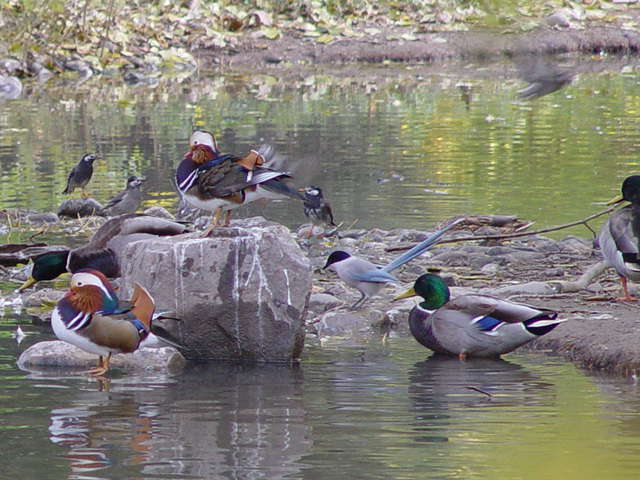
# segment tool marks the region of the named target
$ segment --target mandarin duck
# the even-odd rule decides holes
[[[61,340],[76,346],[87,352],[99,355],[99,366],[87,372],[98,377],[108,372],[111,355],[119,353],[131,353],[145,346],[157,346],[164,342],[172,346],[181,347],[162,329],[154,330],[152,324],[155,307],[154,301],[146,289],[135,283],[131,302],[121,303],[108,279],[99,271],[88,269],[75,272],[71,279],[70,289],[57,304],[52,313],[51,321],[54,333]]]
[[[140,214],[127,214],[109,219],[96,231],[86,245],[72,250],[63,250],[46,253],[34,258],[31,275],[19,289],[21,291],[42,280],[52,280],[67,271],[73,273],[79,270],[89,268],[100,271],[108,277],[115,278],[120,276],[120,269],[121,257],[127,244],[139,240],[161,236],[173,236],[188,232],[184,225],[167,219]]]
[[[604,258],[616,271],[620,278],[623,294],[618,300],[623,301],[637,301],[638,299],[629,295],[627,281],[629,280],[636,281],[640,280],[640,175],[634,175],[626,178],[621,186],[622,197],[611,200],[610,205],[627,201],[631,204],[612,213],[601,228],[598,237],[598,241]]]
[[[313,225],[326,225],[335,227],[336,226],[330,204],[330,202],[324,198],[321,188],[317,186],[308,186],[298,190],[303,193],[304,213],[307,218],[311,221]]]
[[[142,193],[140,190],[141,184],[147,180],[145,178],[134,176],[130,176],[127,180],[125,189],[117,195],[110,199],[102,209],[100,213],[106,216],[115,216],[124,214],[135,213],[141,204],[142,198]]]
[[[388,283],[399,283],[399,280],[390,273],[418,256],[438,241],[445,233],[465,219],[458,219],[433,234],[383,267],[379,267],[368,261],[352,255],[344,251],[335,251],[330,254],[323,269],[329,268],[335,272],[341,280],[351,287],[357,289],[362,296],[350,307],[354,310],[361,307],[369,297],[375,295]]]
[[[66,188],[62,193],[65,194],[70,194],[77,188],[81,188],[83,197],[87,196],[85,189],[93,174],[93,162],[98,158],[96,154],[88,153],[83,155],[81,159],[72,169],[68,176]]]
[[[208,131],[195,131],[190,137],[190,151],[186,154],[176,170],[176,183],[182,197],[194,207],[213,212],[214,214],[210,227],[204,232],[204,236],[208,235],[215,226],[219,225],[223,213],[225,214],[224,225],[229,226],[232,210],[250,202],[261,199],[301,198],[300,194],[284,181],[291,176],[287,173],[273,170],[264,166],[265,160],[273,154],[273,148],[265,144],[257,151],[253,151],[241,158],[233,155],[220,153],[214,136]]]
[[[415,339],[425,347],[437,353],[457,355],[462,361],[469,356],[478,357],[497,357],[512,351],[522,345],[553,330],[556,326],[567,319],[557,319],[557,312],[551,310],[513,302],[490,296],[473,294],[463,295],[451,300],[449,287],[437,274],[424,274],[417,279],[411,289],[398,296],[394,300],[418,296],[424,300],[410,311],[408,320],[411,332]]]

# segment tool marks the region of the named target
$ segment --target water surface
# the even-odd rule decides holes
[[[511,354],[501,361],[460,362],[433,358],[410,338],[318,342],[311,336],[301,366],[192,365],[178,376],[113,373],[108,392],[95,381],[60,371],[43,374],[18,371],[15,361],[22,350],[35,341],[51,337],[49,326],[26,314],[0,309],[0,444],[5,478],[287,479],[443,479],[636,478],[640,467],[640,422],[637,386],[633,379],[592,376],[559,359],[538,354]],[[445,217],[466,213],[515,213],[542,226],[569,222],[600,210],[628,174],[637,173],[640,124],[640,91],[636,67],[620,59],[618,69],[585,68],[569,87],[534,101],[517,100],[517,90],[523,87],[510,66],[463,65],[439,72],[413,66],[307,72],[221,73],[199,79],[174,79],[155,88],[126,86],[96,78],[80,85],[29,86],[23,99],[0,104],[0,198],[2,206],[56,210],[69,170],[85,151],[96,151],[102,156],[89,189],[100,202],[119,191],[130,174],[148,176],[144,206],[160,204],[172,210],[178,201],[171,182],[174,167],[185,151],[192,124],[213,129],[225,151],[241,153],[261,142],[273,143],[299,184],[316,183],[324,188],[339,221],[363,227],[428,228]],[[305,221],[299,204],[283,202],[240,209],[239,215],[260,214],[293,227]],[[19,346],[10,336],[18,323],[30,334]],[[472,84],[471,97],[463,96],[459,82]],[[586,237],[583,228],[570,231]]]

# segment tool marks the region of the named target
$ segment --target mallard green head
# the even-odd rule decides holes
[[[424,301],[420,303],[420,306],[428,310],[434,310],[439,308],[446,304],[450,298],[450,293],[449,288],[442,278],[434,274],[423,274],[414,282],[414,287],[402,294],[394,298],[394,300],[416,296],[422,297]]]
[[[21,291],[42,280],[52,280],[56,278],[67,271],[66,267],[69,251],[67,250],[47,253],[34,258],[31,275],[17,291]]]
[[[622,185],[622,193],[623,199],[632,203],[640,203],[640,175],[632,175],[625,179]]]

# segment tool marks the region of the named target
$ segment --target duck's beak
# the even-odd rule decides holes
[[[30,276],[26,279],[28,280],[22,284],[18,290],[20,292],[27,289],[28,288],[32,285],[33,285],[39,282],[34,278]]]
[[[620,195],[618,195],[607,202],[606,201],[606,205],[612,205],[620,203],[624,201],[624,198]]]
[[[393,298],[393,301],[399,300],[412,297],[417,295],[415,291],[414,286],[403,293]]]

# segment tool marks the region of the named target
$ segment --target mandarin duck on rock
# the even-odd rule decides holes
[[[214,227],[219,225],[224,214],[224,226],[230,225],[231,211],[245,204],[261,199],[302,198],[297,190],[286,183],[286,179],[290,178],[289,173],[272,170],[264,165],[274,153],[272,147],[263,144],[258,151],[252,151],[244,157],[239,157],[229,154],[220,154],[214,135],[205,131],[195,131],[190,137],[190,150],[179,164],[176,173],[176,183],[181,195],[188,203],[197,208],[215,212],[210,227],[205,231],[204,236],[208,235]]]
[[[637,301],[638,299],[630,295],[628,289],[628,280],[640,281],[640,175],[634,175],[626,178],[622,185],[622,196],[613,200],[608,203],[613,205],[627,200],[630,204],[612,213],[601,228],[598,237],[598,242],[604,258],[616,271],[619,276],[624,296],[618,298],[619,301]]]
[[[114,216],[135,213],[138,209],[142,201],[142,193],[140,190],[141,184],[147,180],[145,178],[134,176],[130,176],[127,180],[125,189],[117,195],[110,199],[100,212],[102,215],[109,216]]]
[[[78,248],[45,253],[33,259],[33,266],[30,277],[19,289],[19,292],[42,280],[52,280],[66,272],[74,273],[79,270],[88,268],[100,271],[104,275],[111,278],[120,277],[122,256],[128,244],[135,241],[182,234],[189,230],[183,225],[167,219],[140,214],[127,214],[115,217],[105,222],[93,235],[87,244]]]
[[[468,357],[497,357],[512,351],[538,337],[547,334],[567,319],[557,319],[557,312],[548,309],[517,303],[486,295],[468,294],[451,299],[449,287],[438,275],[424,274],[415,281],[414,287],[394,299],[399,299],[420,296],[423,300],[410,311],[408,320],[411,332],[415,339],[425,347],[439,354],[457,355],[462,361]]]
[[[97,367],[86,372],[96,376],[104,375],[109,369],[111,354],[132,353],[140,348],[164,346],[163,343],[176,347],[181,347],[164,329],[154,328],[153,323],[155,307],[155,302],[146,289],[136,283],[134,287],[132,299],[124,304],[120,302],[112,286],[101,272],[89,269],[80,271],[72,275],[70,289],[53,310],[51,321],[54,333],[61,340],[76,346],[87,352],[99,355],[99,362]]]
[[[70,194],[77,188],[81,188],[83,197],[87,197],[85,190],[86,185],[89,183],[93,174],[93,162],[98,158],[96,154],[88,153],[83,155],[81,159],[72,169],[68,176],[66,188],[62,193],[65,194]]]

